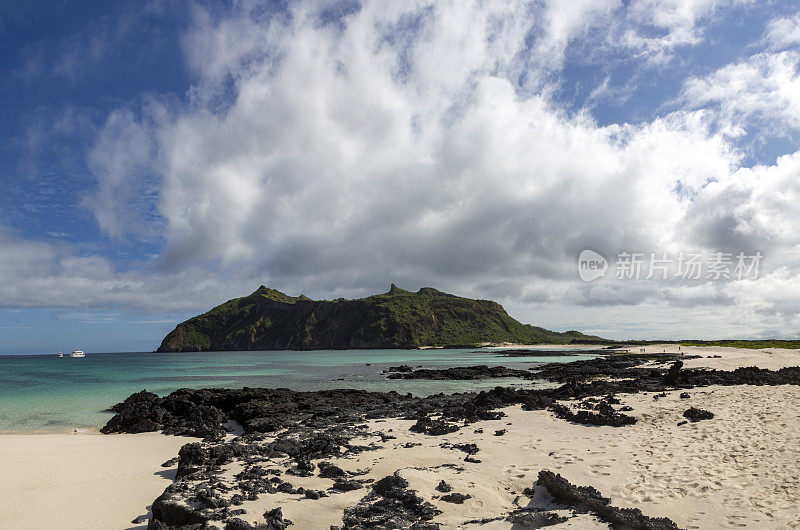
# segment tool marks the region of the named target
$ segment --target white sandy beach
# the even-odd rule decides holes
[[[619,507],[640,508],[646,515],[671,517],[681,528],[800,528],[800,447],[796,443],[800,427],[800,388],[793,386],[769,387],[712,387],[690,391],[691,399],[680,399],[676,391],[658,400],[643,394],[622,398],[622,402],[632,406],[639,423],[625,428],[582,426],[559,420],[547,411],[523,411],[518,407],[505,408],[506,419],[480,422],[442,438],[410,432],[411,420],[372,421],[369,426],[397,436],[380,450],[365,452],[355,458],[332,460],[347,471],[371,468],[366,477],[379,479],[397,470],[420,495],[444,512],[433,520],[446,528],[461,528],[470,520],[498,517],[531,502],[521,494],[524,488],[532,486],[542,468],[557,472],[575,484],[593,486]],[[265,495],[242,506],[252,515],[242,517],[256,523],[266,510],[280,505],[285,516],[301,528],[325,528],[340,523],[343,507],[357,503],[366,491],[358,490],[313,501],[286,494]],[[439,501],[436,484],[444,478],[456,492],[472,495],[462,506]],[[690,403],[714,412],[715,419],[677,427]],[[605,524],[589,515],[581,515],[551,528],[608,528]],[[439,447],[442,442],[478,444],[477,464],[463,462],[464,452]],[[286,477],[296,486],[325,490],[332,481],[315,477]],[[500,529],[524,528],[502,520],[468,527]],[[378,437],[353,441],[359,443],[378,442]],[[493,436],[498,429],[508,430],[504,436]],[[440,466],[450,463],[464,470]],[[538,499],[544,508],[547,499]]]
[[[151,433],[132,435],[66,434],[0,434],[0,529],[117,529],[137,527],[130,522],[138,516],[147,514],[149,505],[174,478],[175,468],[162,468],[161,464],[176,455],[180,447],[191,439]]]
[[[377,436],[353,442],[365,444],[376,443],[384,447],[334,462],[345,470],[370,469],[362,478],[378,479],[398,471],[422,497],[444,512],[433,520],[446,528],[462,528],[467,521],[501,516],[530,503],[547,505],[547,494],[530,500],[521,491],[533,484],[542,468],[557,472],[577,485],[594,486],[616,506],[640,508],[646,515],[671,517],[681,528],[800,528],[800,386],[767,386],[708,387],[689,390],[690,399],[680,399],[678,390],[656,400],[652,394],[617,395],[639,420],[635,425],[620,428],[577,425],[555,418],[549,411],[523,411],[519,406],[503,409],[507,417],[498,420],[479,422],[446,436],[429,436],[408,431],[413,420],[372,420],[369,427],[397,437],[382,443]],[[147,507],[166,487],[172,474],[159,465],[174,455],[187,439],[155,434],[102,436],[100,435],[0,435],[0,528],[130,528],[132,519],[147,512]],[[263,522],[263,512],[279,506],[298,529],[339,526],[344,508],[357,503],[367,492],[363,489],[312,500],[284,493],[266,494],[243,504],[245,521]],[[686,366],[730,369],[754,365],[773,369],[800,364],[800,352],[793,350],[744,350],[725,348],[684,347],[681,351],[703,357],[686,361]],[[444,478],[456,492],[472,495],[462,506],[441,501],[435,485]],[[605,524],[589,515],[580,515],[552,528],[606,528]],[[677,426],[689,405],[714,412],[714,419]],[[444,442],[477,444],[480,463],[463,462],[464,452],[439,446]],[[332,484],[328,478],[286,476],[296,486],[325,490]],[[472,528],[513,528],[513,522],[501,519],[468,526]],[[677,346],[648,346],[647,351],[675,351]],[[500,437],[493,434],[500,428],[508,431]],[[239,471],[235,463],[227,474]]]

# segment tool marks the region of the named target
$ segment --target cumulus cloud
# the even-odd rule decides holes
[[[800,12],[792,16],[775,18],[768,23],[763,40],[771,49],[776,50],[785,49],[800,44]]]
[[[788,128],[796,130],[800,127],[800,55],[792,49],[775,53],[758,53],[743,61],[729,64],[704,77],[693,77],[685,82],[681,97],[682,101],[696,108],[708,106],[716,107],[721,118],[729,126],[747,127],[754,120],[760,120],[764,129],[771,129],[770,134],[785,132]]]
[[[684,108],[639,124],[598,125],[587,111],[567,113],[551,95],[561,80],[554,78],[571,43],[592,37],[609,46],[603,24],[621,10],[634,25],[628,44],[653,53],[702,38],[698,23],[724,5],[715,1],[585,3],[567,12],[560,3],[417,2],[388,5],[365,2],[358,10],[296,2],[277,15],[247,3],[224,15],[198,10],[183,43],[195,80],[183,103],[149,102],[145,110],[120,109],[112,113],[99,133],[89,161],[99,185],[87,202],[107,235],[159,237],[164,246],[157,259],[132,271],[120,271],[104,258],[6,237],[24,262],[3,264],[10,272],[37,261],[37,281],[64,282],[58,298],[146,306],[184,299],[195,308],[213,296],[223,299],[263,283],[292,292],[320,296],[356,296],[385,289],[391,281],[412,289],[426,284],[467,295],[500,299],[524,319],[538,323],[562,323],[569,312],[576,318],[564,327],[603,321],[608,314],[658,328],[658,309],[696,307],[707,323],[724,315],[740,324],[731,332],[750,335],[772,329],[769,319],[781,319],[786,334],[797,329],[797,290],[780,288],[798,280],[796,212],[799,154],[782,157],[775,165],[744,167],[730,129],[716,126],[723,115],[733,126],[758,113],[792,125],[795,52],[758,57],[685,83]],[[747,282],[640,282],[608,279],[589,285],[577,280],[576,256],[587,247],[612,258],[618,251],[762,251],[766,257],[763,277]],[[16,303],[47,303],[19,290],[1,296]],[[691,330],[691,326],[672,321],[672,329]],[[741,327],[745,313],[754,327]],[[648,37],[642,26],[659,30]]]
[[[189,267],[172,274],[153,274],[144,266],[121,271],[108,257],[81,251],[76,246],[61,242],[30,240],[0,225],[0,278],[0,307],[26,308],[51,307],[93,310],[114,307],[161,313],[214,305],[234,292],[245,293],[258,278],[211,277],[205,268]]]

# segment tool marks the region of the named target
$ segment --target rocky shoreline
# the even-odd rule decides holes
[[[275,491],[294,496],[306,503],[328,496],[359,494],[360,500],[344,508],[341,528],[437,528],[437,508],[421,498],[397,473],[377,479],[327,463],[331,459],[352,457],[380,449],[399,434],[369,429],[365,423],[394,417],[414,421],[408,430],[426,436],[445,438],[478,422],[503,419],[502,408],[520,404],[523,411],[550,411],[556,418],[583,425],[624,428],[637,422],[615,396],[619,394],[653,393],[656,400],[667,392],[712,386],[751,385],[800,385],[800,366],[772,370],[750,367],[730,371],[682,368],[686,357],[676,354],[610,355],[590,360],[547,364],[528,370],[481,366],[438,370],[414,370],[398,367],[388,377],[439,379],[467,379],[508,376],[540,379],[560,386],[547,389],[517,389],[500,386],[485,392],[417,397],[407,394],[345,390],[298,392],[286,389],[182,389],[162,398],[143,390],[111,408],[116,414],[101,431],[107,434],[158,431],[168,434],[197,436],[203,440],[186,445],[180,450],[176,480],[154,503],[148,529],[230,528],[285,528],[290,524],[278,508],[266,511],[257,523],[245,521],[243,504]],[[615,509],[598,492],[573,485],[543,468],[536,483],[547,490],[557,504],[586,511],[611,524],[626,524],[634,528],[677,528],[675,522]],[[546,522],[563,518],[554,511],[516,512],[496,515],[501,519]],[[447,444],[450,449],[464,454],[463,465],[480,464],[480,448],[477,444]],[[686,418],[693,422],[712,418],[705,411],[687,406]],[[321,479],[324,487],[311,489],[296,485],[299,476]],[[462,492],[451,492],[448,502],[465,502]],[[233,438],[228,432],[237,423],[245,433]],[[504,436],[506,429],[498,429],[493,435]],[[368,444],[354,442],[372,437]]]

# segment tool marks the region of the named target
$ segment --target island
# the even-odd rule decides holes
[[[564,344],[605,342],[599,337],[586,335],[577,331],[556,332],[520,322],[509,316],[501,305],[491,300],[476,300],[445,293],[429,287],[422,288],[415,292],[403,290],[392,284],[388,292],[358,299],[313,300],[303,295],[294,297],[262,285],[250,295],[230,300],[204,313],[179,324],[163,340],[157,352],[262,350],[368,349],[434,347],[472,347],[488,344]]]

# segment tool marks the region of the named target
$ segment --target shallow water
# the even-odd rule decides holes
[[[423,396],[441,392],[473,391],[501,385],[535,386],[535,382],[512,378],[477,381],[388,380],[382,372],[386,367],[400,364],[437,368],[483,364],[525,368],[548,362],[564,362],[595,357],[590,353],[567,357],[504,357],[491,349],[429,349],[425,350],[349,350],[216,352],[188,353],[88,353],[83,359],[59,358],[55,356],[0,356],[0,432],[41,431],[56,431],[76,428],[95,429],[105,424],[112,415],[104,410],[142,388],[163,395],[180,388],[286,387],[296,390],[318,390],[338,388],[354,388],[379,391],[393,390]]]

